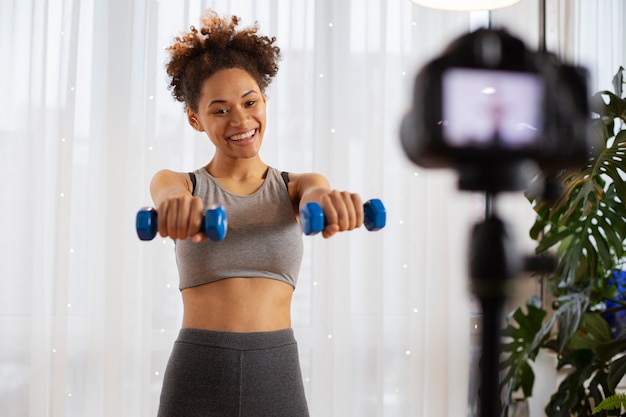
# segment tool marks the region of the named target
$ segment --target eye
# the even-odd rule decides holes
[[[255,100],[250,100],[246,101],[246,106],[249,107],[253,106],[255,105],[257,101]]]
[[[228,109],[222,108],[221,108],[214,111],[213,114],[219,115],[223,115],[228,113]]]

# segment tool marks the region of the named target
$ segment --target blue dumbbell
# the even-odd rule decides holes
[[[325,225],[325,220],[323,211],[318,203],[314,202],[307,202],[300,210],[300,221],[303,232],[307,235],[314,235],[322,231]],[[364,226],[370,231],[376,231],[382,229],[386,223],[386,210],[381,200],[377,199],[368,200],[364,205]]]
[[[200,229],[210,240],[215,241],[222,240],[225,238],[227,230],[227,216],[225,211],[221,204],[210,208],[205,211]],[[136,228],[137,234],[140,240],[148,241],[154,239],[158,230],[158,215],[155,209],[151,207],[144,207],[139,210],[136,217]]]

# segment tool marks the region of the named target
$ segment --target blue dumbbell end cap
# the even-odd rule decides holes
[[[224,208],[220,205],[208,209],[205,213],[203,223],[203,231],[211,241],[219,241],[224,240],[227,232],[227,216]]]
[[[136,218],[136,231],[138,236],[140,240],[146,241],[154,239],[157,233],[158,223],[157,218],[157,214],[156,210],[150,207],[144,207],[138,211]]]
[[[302,229],[305,235],[314,235],[322,231],[324,227],[324,214],[322,209],[320,205],[314,202],[308,202],[301,208],[300,213],[300,220]]]
[[[376,231],[381,229],[385,227],[386,223],[386,210],[381,200],[377,199],[372,199],[364,204],[364,224],[366,228],[370,231]]]

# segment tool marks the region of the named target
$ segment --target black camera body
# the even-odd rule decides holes
[[[457,39],[437,58],[426,65],[416,76],[414,88],[413,105],[402,121],[401,142],[408,157],[416,164],[426,168],[456,168],[460,174],[459,189],[497,191],[524,189],[533,175],[528,163],[542,171],[552,171],[567,167],[584,164],[590,153],[590,120],[587,73],[583,68],[562,64],[551,54],[530,51],[523,42],[503,30],[480,29]]]

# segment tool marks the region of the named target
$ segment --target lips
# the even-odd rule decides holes
[[[257,129],[252,129],[248,131],[240,134],[233,135],[229,137],[229,140],[237,142],[252,138],[256,133]]]

